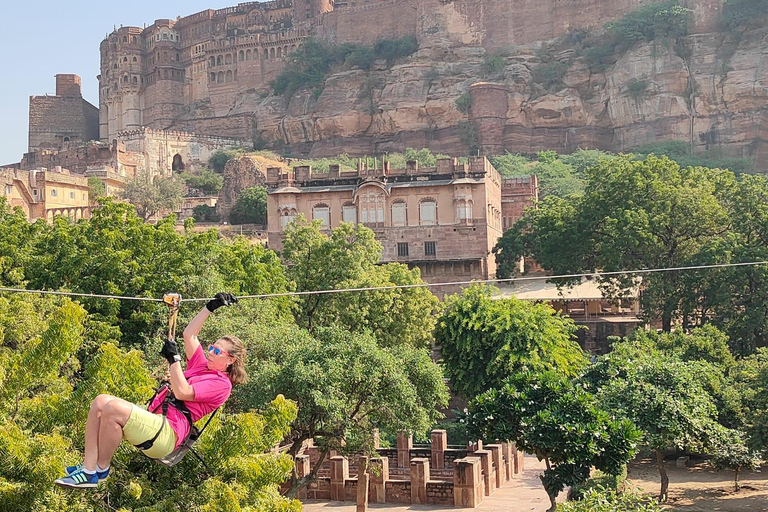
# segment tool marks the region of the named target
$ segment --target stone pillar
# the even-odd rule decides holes
[[[504,153],[504,134],[509,104],[508,92],[504,85],[485,82],[481,82],[472,85],[469,90],[469,95],[471,99],[471,106],[469,110],[469,120],[477,130],[478,143],[483,155],[492,155]]]
[[[491,452],[487,450],[476,450],[473,455],[481,460],[481,469],[483,474],[484,490],[486,496],[490,496],[493,492],[495,488],[495,474],[491,457]]]
[[[359,462],[356,512],[367,512],[368,509],[367,504],[368,504],[369,490],[368,457],[361,456]]]
[[[386,483],[389,479],[389,460],[386,456],[382,458],[377,458],[370,461],[371,465],[370,486],[370,494],[369,498],[371,502],[378,503],[386,503]]]
[[[461,459],[454,460],[454,507],[475,508],[482,502],[484,496],[483,487],[483,481],[481,473],[481,460],[475,457],[468,457]]]
[[[512,459],[512,449],[513,451],[512,443],[508,442],[504,442],[502,445],[502,454],[504,461],[504,471],[506,480],[511,480],[514,476],[514,463]]]
[[[431,433],[431,460],[432,466],[436,469],[445,469],[445,451],[447,448],[447,430],[433,430]]]
[[[415,458],[410,461],[411,493],[411,504],[427,504],[427,482],[429,479],[430,474],[429,465],[429,459],[425,458]]]
[[[297,455],[294,460],[294,472],[297,479],[301,479],[309,474],[311,468],[309,455]],[[297,494],[297,499],[307,499],[307,486],[304,486]]]
[[[342,456],[334,456],[330,458],[331,471],[330,469],[330,501],[344,501],[345,495],[345,482],[349,477],[349,468],[347,458]]]
[[[518,449],[516,445],[513,445],[514,469],[514,474],[518,475],[522,474],[524,469],[524,452]]]
[[[496,488],[500,488],[503,484],[505,480],[504,468],[503,467],[502,444],[489,444],[485,448],[491,452],[491,459],[494,467],[495,479],[494,484]]]
[[[380,447],[380,432],[378,428],[374,428],[376,429],[373,429],[373,441],[374,449],[379,449]]]
[[[409,467],[410,461],[410,452],[413,446],[413,438],[411,433],[400,432],[397,436],[397,455],[398,467]]]

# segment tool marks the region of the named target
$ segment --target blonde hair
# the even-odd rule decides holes
[[[226,372],[232,384],[236,385],[244,383],[247,379],[247,376],[245,368],[246,349],[243,343],[238,337],[228,335],[220,338],[219,341],[223,341],[227,343],[229,347],[228,354],[236,359],[235,361],[227,367]]]

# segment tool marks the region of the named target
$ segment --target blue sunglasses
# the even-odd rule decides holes
[[[217,356],[223,354],[227,356],[230,356],[230,354],[224,350],[220,349],[220,348],[213,345],[209,345],[208,348],[208,352],[213,354]]]

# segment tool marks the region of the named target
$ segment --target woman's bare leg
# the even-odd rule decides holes
[[[114,398],[106,403],[102,411],[98,434],[98,440],[97,463],[100,467],[105,468],[110,464],[111,459],[122,440],[123,434],[123,428],[130,417],[134,405],[124,400],[118,398]]]
[[[117,397],[105,394],[101,394],[94,399],[91,404],[86,424],[85,435],[85,449],[83,465],[87,470],[95,471],[99,452],[99,433],[102,415],[105,405]]]

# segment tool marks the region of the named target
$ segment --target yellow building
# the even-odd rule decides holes
[[[0,169],[0,182],[3,194],[7,199],[11,207],[20,207],[25,213],[31,223],[41,217],[51,222],[56,215],[61,215],[74,220],[90,217],[90,207],[87,177],[83,176],[71,175],[68,170],[58,167],[53,170],[41,169],[25,171],[16,169]]]

